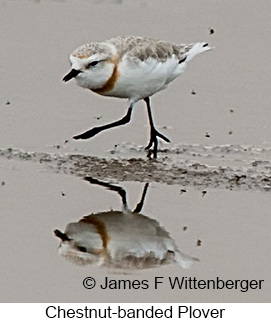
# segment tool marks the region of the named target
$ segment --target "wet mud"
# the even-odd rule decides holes
[[[167,184],[178,184],[183,187],[208,188],[217,188],[235,190],[246,190],[271,191],[271,165],[270,161],[271,153],[271,148],[260,148],[253,146],[230,145],[218,146],[186,145],[179,145],[172,149],[160,150],[158,159],[152,159],[137,157],[142,155],[143,148],[131,146],[124,144],[110,151],[109,156],[104,158],[77,153],[77,154],[29,152],[14,148],[0,149],[0,158],[14,159],[39,163],[44,165],[48,170],[52,172],[76,175],[80,177],[91,176],[111,180],[119,181],[148,182],[148,181]],[[122,155],[127,156],[130,154],[131,157],[122,158]]]

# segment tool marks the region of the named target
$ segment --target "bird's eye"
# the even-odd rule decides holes
[[[87,252],[87,249],[86,248],[82,246],[78,246],[78,250],[82,252]]]
[[[90,68],[95,66],[100,62],[98,61],[94,61],[90,62],[87,66],[87,68]]]

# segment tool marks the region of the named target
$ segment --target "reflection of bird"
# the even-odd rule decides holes
[[[160,226],[158,222],[145,216],[140,214],[148,188],[148,184],[145,184],[141,199],[134,211],[128,210],[126,199],[126,193],[123,188],[96,180],[88,176],[86,180],[93,184],[98,184],[118,193],[122,197],[123,211],[111,211],[98,213],[85,216],[77,222],[68,224],[63,234],[60,230],[55,230],[55,235],[62,240],[59,249],[59,254],[67,258],[78,265],[95,264],[101,266],[124,269],[141,269],[169,263],[176,262],[184,268],[189,268],[197,259],[186,255],[180,252],[166,230]]]
[[[121,119],[115,122],[94,128],[74,137],[76,139],[87,139],[92,137],[104,130],[128,123],[130,120],[133,107],[136,102],[142,99],[146,102],[150,126],[150,141],[146,148],[147,150],[153,146],[153,157],[157,158],[157,149],[158,145],[157,136],[169,143],[169,139],[155,129],[151,113],[150,98],[153,94],[166,88],[169,83],[171,82],[183,72],[188,62],[196,55],[210,49],[206,43],[202,42],[186,45],[179,45],[147,38],[127,36],[125,37],[118,37],[99,43],[94,43],[86,44],[78,48],[70,55],[70,59],[72,67],[71,71],[62,79],[66,82],[75,77],[78,85],[101,95],[122,98],[127,98],[129,101],[129,107],[126,115]]]

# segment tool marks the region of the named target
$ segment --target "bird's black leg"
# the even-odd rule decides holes
[[[122,125],[126,124],[130,121],[133,105],[130,105],[128,109],[127,114],[121,119],[112,123],[107,124],[103,126],[101,126],[95,127],[81,134],[74,136],[73,138],[77,140],[80,139],[88,139],[94,136],[100,132],[104,130]]]
[[[128,209],[126,195],[126,191],[121,187],[105,182],[100,181],[89,176],[88,176],[84,178],[84,179],[92,184],[94,184],[102,186],[108,188],[109,190],[117,192],[120,196],[122,200],[123,206],[123,207],[125,210]]]
[[[140,213],[142,209],[145,199],[149,184],[150,183],[146,183],[144,187],[144,188],[141,198],[140,202],[138,203],[136,207],[133,211],[133,212],[138,213]]]
[[[152,151],[154,159],[155,158],[157,158],[157,154],[158,142],[157,137],[159,137],[165,141],[168,142],[170,142],[170,140],[165,136],[159,132],[158,132],[154,126],[151,110],[150,102],[150,98],[148,97],[143,99],[146,102],[149,120],[150,128],[150,139],[149,143],[146,147],[145,149],[148,149],[152,147],[153,145],[153,151]]]

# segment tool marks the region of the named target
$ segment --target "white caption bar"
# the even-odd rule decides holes
[[[271,321],[270,304],[253,304],[211,303],[193,303],[187,304],[175,303],[171,304],[161,303],[150,303],[146,304],[136,303],[113,303],[109,304],[81,303],[70,303],[27,304],[8,303],[10,304],[0,304],[0,313],[1,322],[10,322],[15,321],[20,322],[25,320],[29,323],[34,322],[65,322],[99,321],[108,322],[121,321],[125,322],[136,319],[141,320],[156,319],[160,322],[175,319],[181,320],[181,322],[188,322],[196,318],[198,322],[204,321],[206,322],[212,320],[224,322],[247,321],[253,321],[257,320],[262,323]]]

